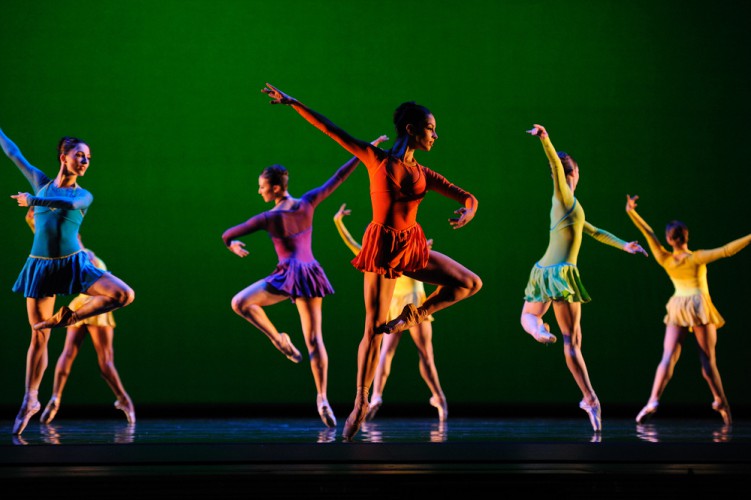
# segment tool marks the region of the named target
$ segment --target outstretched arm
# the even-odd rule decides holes
[[[268,82],[262,92],[267,94],[271,99],[270,104],[282,104],[290,106],[307,121],[337,142],[345,149],[365,163],[367,165],[382,156],[383,152],[368,142],[353,137],[347,132],[336,125],[324,116],[303,104],[296,99],[286,94]]]
[[[345,208],[347,204],[342,204],[339,209],[333,217],[335,225],[346,246],[356,255],[358,255],[361,248],[361,246],[351,235],[343,222],[343,216],[351,214],[351,210]]]
[[[49,179],[43,172],[32,165],[27,161],[16,144],[7,137],[4,132],[0,128],[0,146],[8,158],[15,163],[33,187],[34,192],[37,192],[40,187],[49,182]]]
[[[699,250],[694,253],[694,258],[697,263],[708,263],[723,258],[729,257],[739,252],[750,244],[751,244],[751,234],[750,234],[733,241],[719,248],[708,250]]]
[[[314,207],[336,190],[349,176],[354,170],[360,162],[359,158],[354,157],[341,166],[329,180],[321,186],[306,193],[304,196]],[[388,140],[388,136],[382,135],[370,143],[376,147],[383,141]]]
[[[602,243],[613,247],[618,248],[631,254],[641,253],[648,257],[647,252],[643,249],[637,241],[627,242],[617,237],[611,233],[602,229],[596,227],[585,221],[583,227],[583,231],[598,241]]]

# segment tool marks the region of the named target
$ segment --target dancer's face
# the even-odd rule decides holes
[[[266,178],[260,175],[258,181],[259,187],[258,192],[263,198],[264,202],[268,202],[272,201],[276,199],[279,186],[272,186]],[[273,189],[276,187],[278,189]]]
[[[81,143],[73,148],[64,155],[61,155],[61,161],[68,173],[78,176],[83,176],[90,165],[91,154],[88,145]]]
[[[415,149],[426,151],[430,151],[434,142],[437,138],[436,127],[436,121],[433,115],[429,114],[426,118],[421,127],[413,127],[412,125],[408,125],[408,131],[412,136]]]

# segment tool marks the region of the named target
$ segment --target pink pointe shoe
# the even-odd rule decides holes
[[[117,400],[114,404],[115,408],[124,412],[128,423],[133,425],[136,421],[136,417],[134,408],[132,402],[129,400]]]
[[[587,412],[594,432],[598,433],[601,432],[602,427],[601,418],[601,409],[599,401],[597,399],[594,405],[590,405],[585,402],[585,400],[581,400],[579,404],[580,408]]]
[[[33,402],[30,406],[27,402],[25,397],[22,405],[15,419],[12,432],[15,435],[19,435],[23,432],[32,416],[36,414],[41,408],[41,404],[37,401]]]
[[[383,403],[382,398],[378,396],[373,396],[370,401],[369,410],[365,419],[369,421],[373,419]]]
[[[337,422],[332,409],[330,405],[326,399],[319,395],[317,397],[317,409],[320,417],[322,421],[327,427],[332,428],[336,427]]]
[[[73,324],[77,323],[79,320],[75,312],[66,306],[62,306],[55,314],[46,320],[37,323],[33,325],[33,330],[38,330],[62,327],[66,327]]]
[[[342,434],[343,441],[351,441],[354,436],[358,433],[369,411],[369,405],[365,402],[363,405],[355,408],[348,417],[345,422]]]
[[[645,422],[651,418],[657,411],[659,405],[659,401],[653,401],[644,406],[637,416],[635,420],[637,424],[641,424]]]
[[[712,403],[712,409],[720,414],[726,426],[730,426],[732,423],[732,419],[729,407],[728,405],[716,401]]]
[[[290,360],[294,363],[299,363],[302,358],[300,351],[293,345],[289,336],[287,333],[280,333],[282,341],[281,345],[279,346],[279,350]]]
[[[533,338],[538,342],[544,344],[552,344],[557,342],[557,337],[550,332],[549,324],[543,323],[533,335],[532,333]]]
[[[44,410],[40,418],[40,422],[43,424],[49,424],[55,417],[59,409],[59,402],[57,398],[53,396],[49,401]]]
[[[430,405],[434,407],[438,410],[439,421],[443,422],[447,419],[448,415],[448,411],[447,404],[445,397],[441,399],[434,397],[430,397]]]

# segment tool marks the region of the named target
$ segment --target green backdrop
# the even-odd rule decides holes
[[[271,272],[277,259],[268,236],[260,233],[244,238],[251,256],[240,260],[221,244],[222,231],[268,208],[257,193],[257,176],[266,165],[279,162],[289,169],[293,197],[321,184],[349,155],[287,107],[271,106],[260,90],[268,81],[321,112],[354,135],[367,140],[392,132],[391,113],[400,102],[413,99],[434,111],[439,138],[431,152],[418,154],[418,159],[479,198],[479,213],[470,225],[454,231],[447,222],[457,204],[433,193],[423,201],[418,218],[435,247],[478,273],[485,284],[479,295],[435,315],[434,340],[437,366],[449,404],[562,403],[576,409],[580,394],[564,363],[561,342],[552,346],[537,345],[520,327],[519,318],[528,271],[546,249],[552,184],[540,141],[524,133],[535,122],[546,126],[556,147],[572,154],[582,168],[577,194],[590,222],[627,240],[643,240],[624,212],[626,193],[640,195],[639,211],[661,236],[667,220],[683,219],[691,230],[690,248],[713,248],[751,232],[746,196],[750,179],[745,140],[750,105],[746,24],[739,14],[740,2],[491,0],[261,1],[222,0],[102,1],[5,0],[0,29],[0,126],[32,163],[53,177],[58,169],[55,147],[61,135],[81,136],[91,145],[92,166],[80,183],[96,196],[81,230],[84,242],[137,292],[134,304],[116,312],[116,365],[136,406],[186,404],[315,403],[315,389],[308,364],[293,365],[229,307],[233,294]],[[667,276],[651,257],[629,255],[585,237],[578,264],[593,301],[583,306],[583,349],[593,384],[603,404],[633,406],[634,412],[646,401],[662,348],[664,306],[673,289]],[[312,247],[338,293],[324,300],[324,336],[330,359],[329,397],[333,405],[349,406],[355,394],[356,351],[363,329],[362,276],[348,263],[352,256],[337,235],[331,217],[343,202],[354,211],[347,221],[353,235],[361,235],[370,215],[367,175],[362,168],[317,209]],[[0,317],[2,321],[0,400],[11,419],[23,395],[25,358],[30,335],[23,297],[10,291],[33,240],[12,195],[30,187],[11,161],[1,158],[0,183],[7,197],[0,205]],[[751,249],[709,266],[710,292],[728,324],[719,331],[717,353],[727,395],[734,406],[751,404],[746,372],[750,345],[747,317]],[[419,376],[414,343],[403,337],[383,399],[392,403],[427,403],[430,393]],[[92,345],[87,339],[65,390],[64,404],[110,404],[114,397],[99,376]],[[690,338],[663,401],[709,407],[712,397],[701,375],[694,341]],[[304,347],[295,306],[285,301],[268,309],[269,316],[300,348]],[[63,345],[64,331],[53,331],[49,365],[39,398],[49,397],[54,363]]]

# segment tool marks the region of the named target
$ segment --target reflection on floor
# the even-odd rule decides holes
[[[316,418],[140,418],[133,426],[120,419],[59,418],[48,426],[33,420],[21,436],[11,436],[11,421],[0,424],[0,436],[7,436],[0,446],[0,478],[8,488],[22,487],[25,497],[83,498],[88,494],[122,499],[144,494],[166,498],[401,498],[413,500],[415,495],[436,498],[476,497],[489,491],[517,497],[533,493],[554,494],[558,498],[677,498],[704,492],[713,496],[730,493],[745,484],[751,470],[751,422],[740,420],[725,428],[717,418],[656,418],[645,425],[636,426],[632,418],[606,419],[602,434],[593,434],[586,418],[453,418],[442,424],[434,418],[379,418],[366,423],[353,442],[341,442],[342,417],[338,428],[328,429]]]

